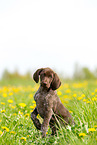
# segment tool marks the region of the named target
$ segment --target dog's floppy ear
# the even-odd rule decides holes
[[[54,78],[51,85],[52,90],[55,90],[59,88],[61,84],[61,82],[57,74],[55,72],[54,74]]]
[[[42,68],[38,69],[33,75],[33,78],[36,83],[40,82],[39,81],[39,76],[43,69],[44,68]]]

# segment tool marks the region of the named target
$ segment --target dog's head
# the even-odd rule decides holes
[[[38,83],[39,81],[39,77],[40,75],[40,83],[42,87],[47,88],[47,89],[52,88],[52,90],[55,90],[59,88],[61,84],[61,82],[58,76],[54,71],[49,68],[41,68],[39,69],[34,73],[33,78],[36,83]]]

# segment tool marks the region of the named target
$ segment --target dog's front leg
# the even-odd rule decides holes
[[[37,113],[37,108],[36,106],[34,110],[31,114],[31,118],[35,126],[38,130],[41,130],[41,124],[39,120],[37,119],[38,111]]]
[[[52,111],[46,111],[45,114],[43,122],[41,126],[42,136],[42,137],[46,137],[46,131],[47,133],[49,123],[52,116]]]

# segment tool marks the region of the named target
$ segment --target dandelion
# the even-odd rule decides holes
[[[0,130],[0,131],[1,136],[3,132]]]
[[[59,91],[57,93],[59,96],[63,94],[61,93],[63,92]]]
[[[70,111],[68,112],[72,113],[74,112]]]
[[[93,132],[97,130],[94,128],[89,128],[88,131],[91,132]]]
[[[14,131],[10,131],[10,134],[16,134],[16,132]]]
[[[1,110],[1,113],[5,113],[5,110]]]
[[[25,137],[21,137],[21,140],[26,141],[26,138]]]
[[[97,128],[97,125],[93,126],[96,128]]]
[[[1,105],[5,105],[5,103],[3,102],[1,102]]]
[[[97,89],[95,89],[96,94],[97,93]]]
[[[7,97],[7,94],[5,93],[3,93],[3,97]]]
[[[92,97],[95,93],[93,92],[91,93]]]
[[[65,91],[67,92],[65,93],[71,93],[71,90],[69,89]]]
[[[1,119],[0,122],[2,121]]]
[[[20,108],[21,107],[25,107],[27,105],[24,103],[19,103]]]
[[[32,103],[37,103],[34,101],[32,101]]]
[[[2,129],[7,131],[8,133],[9,131],[10,130],[6,127],[1,127]]]
[[[29,113],[28,113],[23,116],[27,117],[29,116]]]
[[[36,107],[34,106],[30,106],[31,109],[34,109]]]
[[[68,98],[68,95],[64,95],[63,98]]]
[[[95,96],[94,98],[93,96],[92,101],[97,101],[97,98]]]
[[[77,97],[77,94],[73,94],[73,97]]]
[[[80,132],[79,136],[83,137],[87,135],[85,133],[81,133]]]
[[[13,100],[9,99],[11,100],[8,100],[8,103],[13,103]]]
[[[23,112],[19,111],[18,114],[23,115]]]
[[[80,96],[84,98],[85,96],[85,94],[83,94]]]
[[[13,109],[15,109],[17,107],[10,104],[9,106]]]
[[[83,99],[82,95],[81,97],[78,97],[78,99],[79,101]]]
[[[12,114],[15,116],[18,114],[14,113]]]
[[[83,99],[83,102],[87,102],[88,100],[87,99]]]
[[[9,96],[12,96],[14,94],[11,92],[10,91]]]

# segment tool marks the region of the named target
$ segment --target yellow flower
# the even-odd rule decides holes
[[[11,92],[10,91],[9,96],[12,96],[14,94]]]
[[[69,98],[68,95],[64,95],[63,98]]]
[[[73,97],[77,97],[77,94],[73,94]]]
[[[83,99],[84,102],[87,102],[87,99]]]
[[[93,96],[92,101],[97,101],[97,98],[95,96],[94,98]]]
[[[3,93],[3,97],[7,97],[7,94],[5,93]]]
[[[91,95],[94,95],[96,93],[92,92]]]
[[[34,101],[32,101],[32,103],[37,103]]]
[[[97,128],[97,125],[93,126],[96,128]]]
[[[1,105],[5,105],[5,103],[3,102],[1,102]]]
[[[82,94],[81,97],[85,97],[85,94]]]
[[[78,135],[83,137],[87,135],[84,133],[81,133]]]
[[[36,107],[34,106],[30,106],[31,109],[34,109]]]
[[[12,115],[16,116],[18,114],[15,113]]]
[[[1,119],[0,122],[2,121]]]
[[[13,100],[9,99],[11,100],[8,100],[8,103],[13,103]]]
[[[16,132],[14,131],[10,131],[10,134],[16,134]]]
[[[7,130],[5,131],[9,132],[9,129],[6,127],[2,127],[2,129]]]
[[[1,113],[5,113],[5,110],[1,110]]]
[[[24,103],[19,103],[20,108],[21,107],[25,107],[27,105]]]
[[[21,141],[22,140],[26,141],[26,138],[25,137],[21,137]]]
[[[95,89],[95,92],[97,92],[97,89]]]
[[[32,112],[33,112],[33,110],[29,111]]]
[[[78,97],[78,100],[82,100],[84,98],[82,97]]]
[[[91,132],[93,132],[97,130],[94,128],[89,128],[88,131]]]
[[[65,91],[67,92],[65,93],[71,93],[71,90],[69,89]]]
[[[23,115],[23,112],[19,111],[18,114]]]
[[[10,104],[9,106],[13,109],[17,107]]]
[[[62,92],[60,91],[57,92],[58,95],[62,95]]]
[[[1,136],[3,132],[0,130],[0,131]]]
[[[28,113],[23,116],[27,117],[29,116],[29,113]]]
[[[68,112],[72,113],[74,112],[70,111]]]

